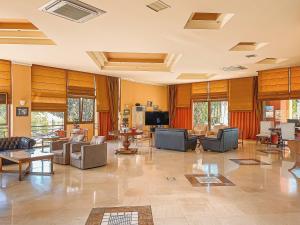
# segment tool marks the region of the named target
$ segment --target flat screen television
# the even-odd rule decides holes
[[[145,125],[150,125],[154,126],[163,125],[169,125],[169,114],[168,112],[164,112],[156,111],[158,112],[154,111],[156,112],[145,112]]]

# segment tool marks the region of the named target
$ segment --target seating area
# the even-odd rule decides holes
[[[1,0],[0,12],[0,225],[211,225],[300,225],[300,56],[299,41],[300,35],[299,0],[282,1],[260,0],[245,1],[223,0],[214,1],[208,0],[130,0],[126,1],[66,0],[40,0],[28,1]]]

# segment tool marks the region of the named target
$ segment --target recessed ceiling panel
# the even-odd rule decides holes
[[[181,56],[176,54],[158,53],[135,53],[123,52],[125,53],[119,52],[104,52],[90,51],[86,53],[91,57],[91,58],[98,66],[101,70],[134,71],[157,71],[170,72],[173,65],[178,61]]]
[[[235,46],[230,49],[230,51],[252,51],[257,50],[261,48],[266,45],[268,44],[266,43],[250,42],[239,42],[239,43],[235,45]]]
[[[201,12],[196,12],[192,13],[184,28],[187,29],[219,29],[223,28],[226,23],[232,18],[234,14],[228,13],[219,13]]]
[[[14,44],[35,45],[55,45],[55,44],[52,40],[48,39],[46,35],[41,31],[33,24],[29,21],[24,19],[0,19],[0,44]]]

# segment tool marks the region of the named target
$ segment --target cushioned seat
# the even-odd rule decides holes
[[[63,156],[63,150],[56,150],[54,151],[51,152],[56,156]]]
[[[71,158],[76,160],[80,160],[81,158],[81,152],[74,152],[72,153],[71,154]]]

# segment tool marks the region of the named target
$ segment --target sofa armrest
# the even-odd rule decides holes
[[[81,147],[84,146],[91,144],[88,142],[77,142],[75,143],[70,143],[70,149],[71,153],[75,152],[79,152],[81,151]]]
[[[50,151],[61,150],[64,148],[64,144],[68,142],[67,140],[58,140],[60,141],[55,141],[50,143]]]

